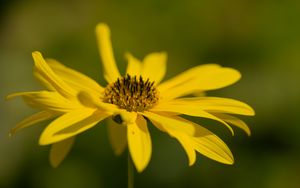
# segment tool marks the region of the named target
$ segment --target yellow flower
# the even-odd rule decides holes
[[[186,71],[173,78],[161,83],[166,71],[166,64],[167,56],[165,52],[150,53],[141,61],[129,53],[125,55],[128,64],[125,76],[121,75],[116,65],[110,39],[110,31],[107,25],[102,23],[97,25],[96,31],[104,72],[104,77],[108,83],[107,87],[102,87],[92,79],[53,60],[49,59],[45,60],[39,52],[33,52],[34,65],[34,76],[48,89],[41,91],[25,92],[10,94],[8,98],[22,96],[28,106],[42,110],[20,122],[11,132],[13,134],[19,130],[41,121],[55,118],[43,131],[39,140],[40,145],[52,145],[50,153],[50,161],[53,166],[57,166],[64,158],[72,146],[76,135],[93,127],[99,122],[105,119],[109,118],[109,137],[113,148],[116,154],[121,154],[128,144],[129,151],[136,168],[139,172],[143,171],[150,161],[152,151],[151,138],[147,125],[148,119],[155,127],[173,137],[181,144],[187,154],[189,161],[189,165],[193,165],[196,159],[196,151],[216,161],[227,164],[233,164],[234,160],[231,152],[224,142],[214,134],[200,125],[180,117],[181,114],[215,120],[226,126],[233,133],[231,125],[241,128],[250,136],[250,131],[247,125],[241,120],[229,114],[233,114],[250,116],[254,115],[254,110],[246,104],[236,100],[225,98],[203,96],[199,97],[190,97],[193,94],[226,87],[238,81],[241,76],[237,70],[220,66],[216,64],[209,64],[197,66]]]

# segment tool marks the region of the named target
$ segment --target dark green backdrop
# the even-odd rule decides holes
[[[76,188],[125,187],[127,179],[126,170],[126,153],[120,157],[115,157],[108,142],[106,128],[104,123],[80,135],[71,153],[59,168],[53,170],[48,163],[48,147],[41,147],[37,144],[39,135],[46,123],[34,126],[19,133],[12,139],[8,139],[8,131],[20,120],[33,112],[20,100],[4,101],[4,96],[11,92],[37,89],[39,87],[32,75],[33,62],[31,58],[31,51],[39,50],[47,57],[56,58],[65,64],[90,76],[104,85],[101,66],[97,49],[94,28],[98,22],[106,22],[111,26],[115,54],[122,71],[125,67],[124,52],[129,51],[140,58],[151,52],[165,50],[169,54],[167,79],[193,66],[205,63],[215,63],[236,68],[244,74],[240,82],[228,88],[208,93],[210,95],[230,97],[242,100],[253,106],[257,114],[254,118],[244,118],[252,129],[252,136],[248,137],[240,130],[236,130],[236,136],[232,137],[227,129],[212,122],[206,122],[206,127],[215,132],[228,144],[234,154],[236,162],[233,166],[222,165],[198,154],[197,163],[193,166],[188,168],[188,161],[182,148],[176,141],[152,127],[153,153],[151,162],[144,172],[135,176],[136,187],[152,188],[157,187],[168,187],[177,188],[186,187],[279,188],[297,188],[300,184],[300,127],[299,120],[300,86],[300,1],[296,0],[281,1],[277,0],[196,0],[192,1],[164,0],[141,1],[137,0],[84,0],[12,1],[7,0],[0,3],[0,116],[1,120],[0,133],[0,188],[62,188],[69,187]]]

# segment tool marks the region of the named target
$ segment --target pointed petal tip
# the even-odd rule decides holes
[[[234,158],[232,158],[229,162],[228,160],[228,163],[225,164],[232,165],[233,165],[235,161],[234,162]]]
[[[229,125],[228,124],[228,128],[230,131],[232,136],[236,135],[235,134],[231,126]]]
[[[250,109],[250,113],[251,111],[250,116],[255,116],[256,114],[255,110],[251,107],[249,105]]]
[[[49,140],[49,135],[46,135],[45,133],[45,129],[40,136],[38,143],[40,146],[44,146],[48,145],[53,144],[56,142],[58,141],[54,141],[50,139]]]
[[[5,96],[5,100],[10,100],[16,97],[21,96],[25,93],[27,92],[14,92],[16,93],[7,94],[9,95]]]
[[[47,142],[47,140],[43,138],[43,134],[42,134],[39,140],[38,144],[42,146],[48,145],[52,143]]]
[[[136,164],[134,161],[133,163],[138,173],[142,173],[146,168],[148,165],[150,161],[150,160],[149,158],[148,162],[147,162],[143,164]]]
[[[233,165],[235,161],[234,160],[233,154],[231,152],[227,154],[229,155],[225,158],[224,159],[223,161],[219,161],[221,162],[228,165]]]
[[[50,158],[50,164],[52,168],[57,168],[59,165],[59,163],[57,163],[53,162]]]
[[[15,93],[11,93],[13,94],[9,94],[6,96],[5,97],[6,102],[8,100],[14,99],[12,98],[16,97]]]
[[[137,169],[138,174],[139,173],[142,173],[145,169],[146,167],[141,169]]]
[[[189,160],[189,164],[188,164],[190,167],[194,165],[196,161],[196,160],[193,161]]]

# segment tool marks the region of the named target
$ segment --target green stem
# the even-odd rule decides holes
[[[132,161],[129,152],[128,154],[128,188],[134,188],[134,169]]]

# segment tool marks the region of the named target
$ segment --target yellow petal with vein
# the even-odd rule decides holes
[[[188,106],[192,108],[198,108],[205,111],[215,113],[226,113],[244,115],[251,116],[255,115],[254,109],[250,107],[250,106],[243,102],[236,100],[228,98],[212,97],[193,97],[191,98],[181,98],[165,102],[165,104],[184,105]]]
[[[75,96],[76,94],[75,90],[73,89],[68,85],[61,79],[56,75],[43,58],[41,53],[36,51],[32,53],[33,58],[35,63],[35,71],[42,76],[44,80],[45,80],[58,92],[62,95],[67,98],[71,98]]]
[[[162,98],[166,100],[171,99],[177,98],[181,96],[185,96],[191,94],[196,93],[200,91],[204,91],[218,89],[228,86],[234,83],[239,80],[241,76],[239,72],[237,70],[230,68],[224,68],[216,67],[212,66],[212,67],[208,66],[206,69],[210,70],[206,72],[202,72],[202,74],[198,74],[198,76],[194,75],[193,70],[190,75],[190,79],[183,80],[176,85],[172,87],[167,87],[168,83],[165,85],[159,86],[158,89],[160,91]],[[181,77],[181,75],[178,76]],[[168,90],[165,89],[168,88]]]
[[[99,50],[103,65],[104,72],[104,76],[108,83],[111,83],[116,81],[120,76],[120,74],[115,61],[112,47],[111,40],[110,31],[109,27],[105,24],[103,23],[99,23],[96,27],[96,32],[98,43]]]
[[[246,132],[246,133],[249,137],[251,135],[251,131],[246,123],[240,119],[236,117],[226,114],[224,114],[214,113],[215,116],[225,121],[226,122],[239,128]]]
[[[61,141],[62,140],[69,138],[87,130],[91,128],[97,124],[100,121],[110,116],[104,113],[90,109],[82,109],[80,110],[72,111],[63,115],[56,119],[48,125],[42,133],[39,140],[39,144],[42,145],[46,145]]]
[[[127,144],[127,129],[125,125],[119,124],[115,122],[111,119],[109,118],[107,122],[108,124],[108,134],[109,140],[113,149],[114,153],[117,155],[121,155],[126,148]]]
[[[81,105],[75,100],[69,100],[63,97],[56,92],[52,91],[39,91],[35,92],[26,92],[14,93],[6,97],[9,99],[18,96],[24,97],[23,98],[27,104],[28,105],[34,108],[37,108],[49,111],[60,112],[68,112],[72,110],[78,109],[84,107]]]
[[[156,127],[163,131],[168,133],[169,135],[178,139],[180,143],[184,142],[184,148],[188,145],[193,148],[200,153],[212,159],[222,163],[229,164],[233,164],[234,160],[232,154],[230,150],[227,146],[221,139],[211,132],[203,127],[195,123],[189,121],[177,116],[168,117],[149,112],[145,112],[142,114],[151,120]],[[189,158],[192,158],[191,154],[188,153]]]
[[[174,103],[169,102],[165,102],[157,105],[153,107],[150,111],[155,112],[171,112],[188,115],[191,116],[206,118],[214,120],[219,122],[223,124],[229,129],[232,134],[233,135],[234,135],[234,131],[233,130],[226,122],[219,118],[203,110],[196,105],[189,105]]]
[[[56,91],[56,89],[52,86],[50,82],[45,79],[40,73],[40,71],[39,73],[35,67],[33,70],[33,74],[36,80],[38,80],[38,81],[41,85],[42,86],[48,90],[51,91]]]
[[[73,88],[78,91],[84,90],[97,96],[99,96],[103,92],[104,88],[102,87],[95,81],[89,77],[77,71],[67,67],[57,61],[53,59],[46,59],[46,61],[51,68],[54,72],[57,75],[65,82]]]
[[[205,65],[200,65],[189,69],[170,79],[166,81],[165,81],[158,86],[158,89],[161,91],[167,91],[172,88],[180,85],[188,81],[189,81],[209,72],[214,72],[220,69],[221,68],[219,65],[215,64],[203,64]]]
[[[145,169],[149,162],[151,157],[152,147],[150,134],[147,127],[147,123],[145,119],[141,116],[139,115],[137,118],[136,123],[128,124],[127,127],[127,133],[128,145],[131,156],[136,168],[138,172],[142,172]]]
[[[59,166],[59,165],[65,158],[70,151],[74,143],[75,139],[76,138],[73,137],[66,139],[56,143],[52,144],[50,151],[50,155],[49,157],[51,166],[55,168]]]

